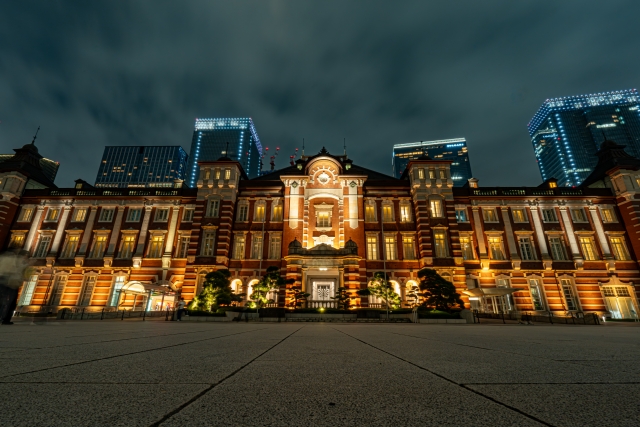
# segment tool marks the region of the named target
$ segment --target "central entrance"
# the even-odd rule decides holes
[[[335,296],[335,280],[328,280],[325,279],[321,280],[313,280],[312,285],[312,300],[319,301],[331,301],[331,297]]]

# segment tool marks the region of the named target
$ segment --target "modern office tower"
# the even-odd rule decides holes
[[[56,176],[59,168],[59,162],[55,161],[45,158],[41,158],[39,161],[40,166],[44,174],[51,182],[55,181]],[[0,154],[0,163],[12,159],[14,156],[14,154]]]
[[[577,186],[592,172],[598,160],[596,153],[606,138],[626,147],[626,151],[635,157],[640,157],[640,95],[636,89],[547,99],[540,108],[528,125],[528,129],[543,181],[552,178],[558,179],[558,184],[564,186]]]
[[[467,144],[465,138],[415,142],[414,143],[396,144],[393,147],[393,157],[392,162],[394,174],[397,178],[401,177],[410,160],[415,160],[424,154],[435,160],[451,160],[451,174],[454,182],[454,186],[464,186],[472,175],[468,154]]]
[[[261,166],[262,146],[253,122],[251,118],[196,118],[191,147],[188,171],[188,181],[190,188],[196,185],[199,161],[216,161],[223,156],[239,162],[250,179],[260,175]]]
[[[185,180],[186,176],[188,156],[184,149],[179,146],[106,146],[94,186],[104,188],[166,187],[173,187],[175,179]]]

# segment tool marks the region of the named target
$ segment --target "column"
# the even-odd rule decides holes
[[[508,212],[508,208],[504,207],[501,207],[501,211],[503,218],[506,236],[509,247],[510,257],[513,259],[519,260],[519,256],[517,250],[517,245],[514,236],[513,231]]]
[[[597,236],[600,243],[605,260],[613,260],[613,256],[611,255],[611,251],[605,234],[601,220],[597,212],[597,206],[589,206],[589,210],[591,214],[593,222],[595,226]]]
[[[537,237],[538,243],[543,260],[550,260],[547,244],[545,239],[544,232],[540,218],[538,208],[537,206],[531,206],[531,212],[533,220],[535,232]]]
[[[57,227],[55,236],[49,252],[50,256],[55,256],[59,248],[62,238],[63,238],[65,225],[71,209],[71,206],[64,206],[62,214]]]
[[[307,285],[307,273],[308,267],[304,266],[303,266],[301,270],[301,287],[303,292],[307,292],[308,294]]]
[[[135,257],[142,257],[144,253],[145,244],[146,242],[147,234],[152,208],[152,206],[144,206],[145,213],[142,224],[138,241],[138,244],[136,248]]]
[[[481,260],[487,258],[488,256],[483,233],[482,224],[480,216],[479,207],[473,206],[472,208],[474,221],[474,225],[479,254],[478,255]]]
[[[358,228],[358,220],[359,216],[358,207],[358,185],[348,185],[348,195],[347,197],[349,209],[349,218],[350,228],[354,229]]]
[[[178,217],[179,219],[179,214],[180,206],[178,205],[173,207],[172,211],[171,220],[165,244],[165,249],[163,257],[171,257],[174,245],[174,240],[176,232]]]
[[[578,245],[573,228],[572,223],[569,216],[568,210],[566,206],[562,206],[560,209],[561,215],[566,232],[571,251],[572,256],[573,260],[581,264],[583,260]]]
[[[291,229],[295,229],[298,227],[299,213],[299,183],[296,181],[294,181],[289,184],[290,191],[289,194],[289,225]]]
[[[44,206],[37,206],[31,226],[28,234],[25,240],[25,243],[22,250],[30,251],[30,249],[40,224],[40,220],[44,210]]]
[[[78,253],[79,256],[84,256],[86,253],[91,235],[91,233],[97,212],[98,206],[91,206],[90,211],[85,228],[80,246]]]
[[[117,212],[115,220],[114,225],[108,247],[106,252],[106,256],[113,256],[116,249],[120,231],[125,208],[124,206],[117,206]]]

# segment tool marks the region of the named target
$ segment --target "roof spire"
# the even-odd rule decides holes
[[[35,145],[35,141],[37,137],[38,131],[39,133],[40,126],[38,126],[38,127],[31,143],[33,145]]]
[[[229,157],[228,152],[229,142],[227,141],[226,143],[226,147],[224,155],[225,157]]]
[[[345,158],[347,154],[346,149],[346,138],[343,138],[343,143],[344,153]]]
[[[304,156],[305,143],[305,139],[303,137],[302,148],[302,156]]]

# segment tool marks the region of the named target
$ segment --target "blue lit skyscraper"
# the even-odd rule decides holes
[[[528,125],[529,132],[543,181],[554,177],[558,180],[558,184],[564,186],[577,186],[591,173],[598,160],[596,153],[605,138],[624,146],[626,151],[634,157],[640,157],[640,96],[636,89],[550,99],[545,101]]]
[[[179,146],[106,146],[95,183],[95,187],[108,188],[162,187],[173,187],[175,179],[186,180],[188,156],[183,148]]]
[[[261,167],[260,162],[262,154],[262,146],[253,122],[251,118],[198,118],[195,122],[195,127],[192,140],[188,170],[188,182],[190,187],[195,187],[198,175],[198,161],[215,161],[222,157],[227,157],[240,163],[250,179],[259,176]]]
[[[411,143],[397,144],[393,145],[393,153],[392,164],[395,177],[400,178],[410,160],[414,160],[425,154],[434,159],[452,160],[451,173],[454,186],[464,186],[472,175],[468,154],[467,144],[465,138],[452,139],[429,141],[423,141]]]

